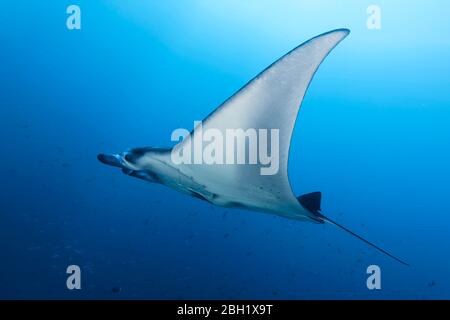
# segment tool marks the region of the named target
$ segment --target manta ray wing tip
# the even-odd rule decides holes
[[[320,38],[329,36],[333,37],[337,37],[338,41],[336,42],[338,43],[348,36],[351,31],[349,30],[351,29],[343,28],[340,28],[332,30],[325,32],[315,37],[314,37],[307,41],[307,42]],[[303,44],[299,46],[300,48]]]
[[[341,33],[345,36],[342,37],[345,37],[349,35],[351,31],[350,29],[346,28],[337,28],[339,29],[332,30],[328,32],[325,33],[326,36],[326,34],[337,33]]]

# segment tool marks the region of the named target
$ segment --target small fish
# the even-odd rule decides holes
[[[111,291],[114,293],[121,293],[122,289],[121,287],[115,286],[117,287],[113,287]]]

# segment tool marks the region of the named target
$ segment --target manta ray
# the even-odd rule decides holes
[[[219,206],[245,209],[273,214],[291,219],[319,224],[330,223],[342,229],[395,260],[405,265],[406,263],[324,215],[321,210],[321,191],[295,196],[291,187],[288,175],[288,159],[292,133],[299,110],[309,85],[319,66],[326,57],[349,33],[349,29],[337,29],[317,36],[298,46],[277,60],[251,80],[223,103],[202,121],[202,130],[197,127],[172,148],[141,147],[131,149],[118,154],[98,154],[98,160],[102,163],[119,168],[127,175],[166,186],[178,191]],[[225,134],[227,129],[278,129],[278,172],[270,175],[262,175],[260,169],[265,166],[261,161],[251,164],[217,164],[173,163],[172,158],[173,152],[195,141],[202,131],[209,129]]]

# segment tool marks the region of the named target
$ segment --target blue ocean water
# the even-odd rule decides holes
[[[13,0],[0,2],[0,137],[1,141],[0,244],[0,299],[28,298],[187,299],[311,299],[450,298],[450,188],[450,92],[450,3],[443,1],[256,1],[164,1]],[[133,179],[99,163],[95,156],[101,152],[120,152],[132,146],[171,146],[170,135],[175,128],[191,128],[256,74],[291,49],[313,36],[341,27],[349,28],[353,32],[329,55],[316,74],[303,103],[292,139],[289,173],[296,195],[319,190],[323,192],[323,212],[411,264],[407,268],[331,225],[320,226],[242,210],[220,208],[157,185]],[[67,265],[78,264],[82,271],[82,290],[66,289]],[[81,8],[81,30],[66,29],[66,8],[74,3]],[[366,267],[374,264],[381,267],[382,290],[368,290]],[[377,4],[381,10],[381,30],[367,29],[368,5]]]

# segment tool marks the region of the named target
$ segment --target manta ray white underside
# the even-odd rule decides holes
[[[189,176],[193,176],[198,183],[207,185],[210,192],[224,196],[230,201],[252,209],[266,211],[298,220],[317,221],[316,216],[302,206],[293,193],[288,179],[288,161],[291,138],[297,115],[307,89],[318,67],[333,48],[349,34],[349,30],[341,29],[323,34],[308,41],[297,47],[268,67],[215,110],[202,123],[203,131],[213,128],[221,131],[225,135],[226,129],[241,129],[245,130],[253,128],[275,129],[279,130],[279,169],[277,174],[263,176],[260,171],[262,164],[256,165],[209,165],[203,166],[183,165],[179,166],[180,171]],[[186,143],[190,143],[199,131],[195,130],[183,142],[174,148],[181,148]]]
[[[101,162],[121,168],[126,174],[149,181],[161,183],[174,189],[205,200],[220,206],[237,207],[274,214],[293,219],[319,223],[330,222],[340,227],[398,261],[403,262],[385,251],[322,215],[320,211],[321,194],[317,192],[297,197],[293,193],[288,176],[288,161],[291,138],[298,112],[308,87],[319,66],[326,57],[350,32],[346,29],[338,29],[320,35],[300,45],[279,59],[254,78],[210,114],[202,123],[202,132],[197,127],[180,143],[171,149],[147,148],[138,148],[129,150],[120,154],[106,155],[102,154],[97,157]],[[275,175],[261,175],[262,163],[246,164],[174,164],[171,158],[171,154],[191,143],[204,131],[212,128],[225,136],[228,129],[277,129],[279,133],[279,169]]]

